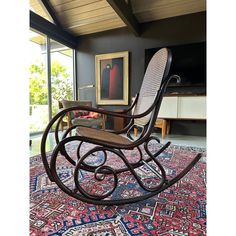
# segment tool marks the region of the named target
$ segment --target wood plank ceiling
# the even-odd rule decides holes
[[[49,1],[58,20],[63,28],[74,35],[77,36],[99,32],[122,27],[125,27],[126,25],[110,5],[107,0],[47,0]],[[206,0],[130,0],[130,4],[134,15],[139,23],[148,22],[171,17],[194,13],[199,12],[206,11]],[[30,6],[33,11],[50,21],[53,22],[50,16],[43,5],[41,0],[30,0]]]

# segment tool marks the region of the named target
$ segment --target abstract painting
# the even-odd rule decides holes
[[[95,55],[96,73],[96,97],[98,105],[128,105],[128,93],[129,89],[128,84],[128,55],[129,55],[128,51],[123,51],[125,52],[121,52],[106,54]]]

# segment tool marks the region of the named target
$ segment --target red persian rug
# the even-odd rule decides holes
[[[70,197],[59,189],[55,184],[50,182],[45,172],[40,155],[31,157],[30,162],[30,236],[56,235],[65,236],[117,236],[127,235],[146,236],[150,235],[161,236],[188,236],[195,235],[199,236],[206,235],[206,161],[205,150],[191,147],[176,146],[172,145],[158,159],[163,165],[167,173],[168,177],[172,178],[182,170],[194,156],[198,152],[203,153],[203,157],[187,175],[174,185],[157,195],[144,201],[132,204],[119,206],[100,206],[85,203]],[[132,195],[136,195],[142,193],[138,186],[133,180],[131,175],[127,172],[122,176],[118,190],[120,196],[126,197]],[[73,167],[61,156],[57,166],[58,172],[61,178],[69,185],[73,182]],[[141,167],[138,171],[148,180],[152,174],[148,169]],[[79,143],[74,143],[67,146],[68,153],[74,153]],[[90,180],[87,174],[81,171],[81,177],[88,183]],[[135,159],[135,151],[127,152],[131,159]],[[89,145],[84,144],[83,149],[84,152],[89,149]],[[120,162],[112,160],[117,167]],[[97,189],[103,185],[97,184]],[[153,149],[158,148],[154,144]],[[113,195],[117,194],[115,189]],[[95,157],[93,161],[97,161]],[[50,159],[50,153],[48,155]]]

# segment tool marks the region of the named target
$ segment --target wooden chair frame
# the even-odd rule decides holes
[[[104,110],[91,107],[79,106],[65,109],[57,114],[49,123],[42,137],[41,148],[42,160],[47,174],[50,180],[58,185],[64,192],[77,199],[89,203],[101,205],[117,205],[133,203],[153,196],[159,193],[174,184],[190,171],[192,167],[196,164],[201,157],[201,153],[198,153],[188,165],[177,175],[172,179],[168,181],[165,169],[158,160],[158,156],[169,147],[170,142],[165,143],[155,154],[151,153],[148,145],[150,141],[161,142],[157,137],[151,135],[153,130],[165,90],[171,79],[180,79],[175,75],[168,77],[171,60],[171,55],[170,51],[164,75],[159,89],[152,105],[144,112],[140,114],[130,114],[130,112],[135,106],[139,98],[139,93],[131,106],[123,112],[116,112]],[[68,128],[60,140],[58,133],[60,122],[67,113],[74,110],[84,110],[97,112],[106,115],[127,118],[130,120],[126,127],[119,131],[112,132],[117,135],[125,133],[130,140],[130,143],[126,144],[112,142],[79,135],[67,136],[72,130],[77,129],[79,125],[75,125]],[[131,173],[139,185],[146,193],[145,195],[133,197],[126,199],[121,198],[115,199],[108,199],[118,186],[119,174],[127,171]],[[95,180],[99,181],[103,180],[105,175],[112,175],[114,180],[113,187],[106,193],[99,195],[89,193],[83,188],[79,182],[79,170],[84,170],[94,173]],[[56,167],[57,159],[59,153],[64,156],[66,160],[75,166],[74,177],[75,189],[69,189],[62,181],[57,173]],[[147,166],[160,180],[155,187],[146,186],[136,172],[135,169],[143,165]],[[51,155],[50,163],[48,162],[46,152],[46,141],[51,128],[56,121],[57,123],[55,133],[56,146]],[[150,113],[152,113],[148,124],[144,126],[141,134],[136,140],[132,138],[131,131],[135,128],[134,121],[135,119],[144,117]],[[122,160],[126,167],[116,169],[105,164],[109,157],[106,152],[111,152]],[[91,166],[84,160],[88,157],[100,151],[104,153],[104,161],[97,166]],[[77,151],[78,162],[74,161],[67,152],[65,146],[72,141],[80,141]],[[132,150],[137,148],[140,155],[139,160],[135,163],[130,163],[122,150]],[[90,143],[96,146],[83,155],[80,154],[80,150],[83,143]],[[150,157],[144,160],[142,151],[139,145],[143,145],[145,152]],[[156,166],[156,170],[148,163],[152,161]]]

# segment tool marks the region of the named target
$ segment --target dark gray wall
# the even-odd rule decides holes
[[[145,49],[165,46],[169,46],[183,44],[206,41],[206,16],[205,11],[201,13],[193,14],[161,20],[155,22],[143,24],[143,32],[141,37],[136,37],[126,28],[122,28],[85,36],[79,38],[77,58],[78,70],[78,86],[80,87],[86,85],[95,84],[95,55],[98,54],[109,53],[121,51],[130,51],[130,97],[135,95],[138,92],[141,85],[144,73],[145,61]],[[95,105],[95,88],[91,88],[89,89],[80,90],[80,99],[92,100]]]

